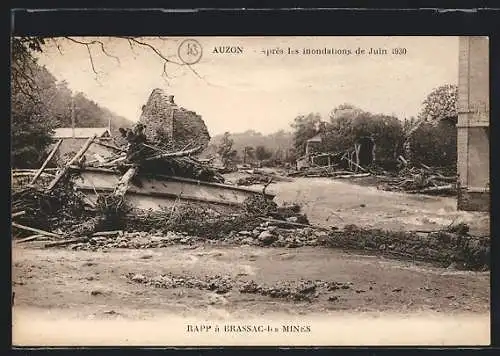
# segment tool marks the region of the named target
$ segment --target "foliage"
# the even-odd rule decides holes
[[[450,84],[445,84],[434,89],[425,99],[422,104],[422,109],[418,117],[428,122],[434,122],[444,119],[456,119],[458,115],[457,110],[458,86]]]
[[[268,159],[270,159],[273,155],[273,153],[272,152],[267,150],[264,146],[257,146],[255,150],[255,155],[257,160],[262,161]]]
[[[293,137],[293,145],[298,155],[301,155],[305,154],[306,145],[306,141],[317,134],[319,131],[319,126],[322,121],[320,115],[316,113],[311,113],[307,115],[301,115],[295,118],[291,126],[294,130]]]
[[[457,139],[456,128],[454,124],[448,120],[444,120],[435,125],[428,123],[421,124],[413,133],[409,139],[411,150],[412,159],[413,163],[423,163],[432,166],[456,166],[457,154]]]
[[[12,138],[11,158],[13,167],[22,168],[30,168],[37,167],[45,157],[47,149],[52,142],[53,129],[57,127],[68,127],[72,124],[71,110],[72,104],[74,100],[76,125],[80,127],[100,127],[107,126],[110,119],[117,126],[122,127],[130,124],[127,120],[114,114],[88,99],[81,93],[73,95],[66,82],[57,82],[55,77],[44,67],[38,64],[34,54],[43,51],[44,39],[33,37],[19,37],[12,40],[11,85],[11,126]]]
[[[445,166],[456,169],[457,149],[457,134],[455,125],[457,121],[458,114],[457,110],[458,90],[456,85],[445,84],[435,89],[426,97],[423,103],[422,109],[419,115],[420,125],[413,125],[413,129],[407,132],[407,154],[413,163],[422,163],[433,166]]]
[[[241,154],[242,160],[245,164],[250,162],[255,158],[250,156],[245,157],[245,148],[250,146],[253,150],[258,146],[264,146],[269,151],[274,152],[281,150],[286,157],[287,151],[291,149],[293,144],[293,137],[291,132],[287,132],[283,130],[268,134],[263,134],[253,130],[246,130],[248,131],[237,133],[231,133],[231,137],[233,140],[233,148]],[[202,153],[202,157],[208,158],[215,155],[217,153],[217,149],[224,135],[215,135],[211,140],[209,145],[206,150]]]
[[[224,167],[229,167],[233,165],[237,155],[237,151],[233,149],[233,144],[234,142],[231,137],[229,132],[225,132],[221,141],[218,148],[217,152],[220,156]]]
[[[38,50],[41,42],[33,37],[23,39],[13,39],[12,44],[11,85],[11,133],[11,162],[14,167],[23,167],[28,168],[38,164],[43,157],[45,151],[52,141],[51,134],[55,123],[52,118],[50,108],[43,103],[54,93],[52,85],[55,79],[46,69],[37,65],[36,60],[30,53],[34,50]]]

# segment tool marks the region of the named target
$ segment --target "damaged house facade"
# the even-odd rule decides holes
[[[489,45],[487,37],[464,37],[459,38],[459,79],[458,102],[457,147],[457,163],[459,182],[458,209],[463,210],[490,211],[490,193],[489,184],[490,178],[489,153]]]

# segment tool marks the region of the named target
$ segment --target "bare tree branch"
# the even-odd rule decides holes
[[[151,44],[141,41],[134,37],[121,37],[119,38],[124,38],[128,40],[130,44],[130,42],[132,42],[141,46],[149,48],[151,50],[163,60],[170,63],[176,64],[181,66],[185,64],[175,61],[171,60],[164,55],[164,54]]]
[[[119,65],[120,65],[120,60],[117,56],[110,54],[106,48],[105,44],[101,41],[97,40],[87,41],[77,40],[71,37],[64,37],[67,39],[75,43],[80,44],[87,46],[88,49],[92,45],[98,45],[103,53],[107,56],[116,60]]]

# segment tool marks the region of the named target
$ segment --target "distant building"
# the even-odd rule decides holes
[[[73,128],[59,128],[55,129],[54,138],[59,139],[83,139],[85,140],[91,137],[95,134],[100,138],[110,138],[111,136],[110,127],[92,128]]]
[[[101,140],[111,140],[111,134],[110,127],[88,128],[70,128],[59,128],[55,129],[54,138],[57,141],[62,139],[63,141],[58,151],[59,158],[66,154],[77,153],[87,140],[95,134]],[[110,150],[105,147],[95,144],[93,144],[88,150],[86,154],[87,158],[91,160],[97,157],[96,156],[104,157],[109,156]]]
[[[468,36],[459,38],[459,81],[458,104],[457,143],[457,163],[459,182],[458,210],[490,211],[490,191],[489,187],[490,179],[489,152],[490,148],[489,115],[489,46],[487,37],[478,37]]]
[[[318,134],[313,137],[307,140],[306,143],[305,155],[308,156],[313,153],[318,151],[322,142],[322,138],[320,134]]]

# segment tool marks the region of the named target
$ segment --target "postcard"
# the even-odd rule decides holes
[[[12,37],[11,93],[12,237],[12,334],[14,346],[297,346],[490,345],[489,37],[460,36],[272,37],[137,37],[65,37]]]

